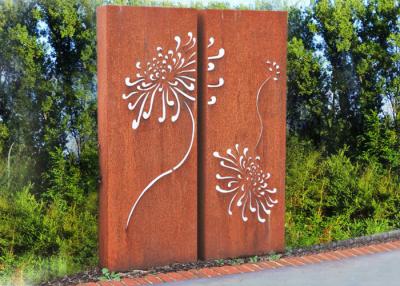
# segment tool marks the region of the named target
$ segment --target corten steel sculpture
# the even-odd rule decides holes
[[[256,254],[283,249],[285,140],[285,95],[286,13],[229,11],[199,11],[191,9],[175,9],[106,6],[98,8],[98,73],[100,165],[102,177],[100,195],[100,260],[102,265],[114,270],[122,270],[134,267],[146,267],[176,262],[195,261],[199,256],[206,259]]]
[[[193,10],[121,7],[117,6],[106,6],[98,8],[98,74],[100,163],[102,178],[100,192],[100,260],[102,265],[114,270],[122,270],[134,267],[146,267],[177,262],[193,261],[197,259],[197,142],[196,138],[197,104],[197,11]]]
[[[199,167],[200,192],[199,256],[204,259],[208,259],[260,254],[284,249],[284,199],[286,116],[286,60],[287,12],[235,11],[222,11],[205,11],[200,14],[202,24],[200,42],[205,42],[211,35],[222,42],[226,54],[218,65],[217,71],[202,70],[203,79],[200,88],[203,92],[200,100],[201,108],[201,141]],[[216,91],[206,86],[216,81],[219,75],[223,75],[225,85]],[[212,55],[214,50],[204,49],[204,57]],[[212,96],[216,97],[216,104],[206,105]]]

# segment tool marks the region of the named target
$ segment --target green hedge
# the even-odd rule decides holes
[[[376,163],[364,164],[354,163],[346,155],[346,149],[341,150],[336,154],[326,156],[321,152],[317,150],[308,142],[299,140],[295,137],[290,137],[288,145],[287,161],[286,218],[286,238],[288,247],[298,247],[305,246],[387,231],[400,227],[400,176]]]

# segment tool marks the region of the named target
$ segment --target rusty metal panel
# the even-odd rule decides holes
[[[284,249],[285,154],[286,70],[287,12],[232,11],[210,10],[201,12],[200,17],[200,48],[203,60],[200,73],[202,78],[200,108],[201,118],[199,124],[201,129],[199,147],[201,169],[199,173],[200,187],[199,258],[208,259],[260,254]]]
[[[100,192],[100,264],[112,270],[121,270],[154,266],[178,262],[195,261],[197,257],[197,134],[197,11],[190,9],[173,9],[106,6],[98,8],[98,111],[101,173],[102,177]]]

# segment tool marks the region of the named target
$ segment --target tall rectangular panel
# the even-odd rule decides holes
[[[197,125],[197,11],[189,9],[172,9],[106,6],[98,8],[98,112],[101,174],[100,201],[100,264],[112,270],[123,270],[138,267],[147,267],[175,262],[195,261],[197,257]]]
[[[285,172],[286,60],[287,12],[234,11],[208,10],[200,13],[200,48],[203,60],[201,73],[202,83],[200,90],[202,91],[200,120],[201,136],[199,143],[200,157],[200,185],[199,254],[201,258],[208,259],[260,254],[284,249],[284,204]]]

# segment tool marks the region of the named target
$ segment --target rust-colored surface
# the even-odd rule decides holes
[[[200,156],[200,193],[199,256],[203,259],[208,259],[260,254],[284,249],[285,161],[286,63],[287,12],[223,11],[208,10],[201,13],[200,23],[201,47],[203,59],[216,54],[221,46],[225,51],[224,57],[215,61],[216,67],[214,71],[207,72],[207,64],[202,65],[202,76],[201,119],[200,123],[201,137],[199,148]],[[256,196],[264,190],[265,195],[269,194],[265,189],[251,191],[251,184],[244,182],[251,174],[244,172],[241,179],[236,177],[240,172],[220,166],[220,160],[212,155],[215,151],[231,160],[236,161],[226,153],[229,148],[237,159],[243,154],[243,147],[248,147],[247,166],[252,162],[260,164],[261,169],[256,168],[256,172],[262,170],[271,174],[271,178],[263,180],[268,183],[267,189],[277,188],[276,194],[270,194],[272,200],[279,200],[270,210],[270,215],[264,214],[259,205],[261,219],[266,218],[266,222],[262,223],[258,221]],[[223,176],[234,176],[237,183],[232,183],[230,189],[225,181],[216,179],[216,174]],[[257,93],[260,88],[258,104],[263,126],[260,144],[256,147],[261,128],[257,111]],[[220,76],[224,78],[224,86],[217,88],[207,88],[207,84],[217,83]],[[238,205],[239,198],[246,192],[252,192],[252,208],[254,212],[250,211],[248,193]],[[216,184],[226,190],[232,190],[235,186],[239,186],[239,190],[228,193],[216,192]],[[207,49],[207,43],[210,37],[215,37],[215,45]],[[218,99],[214,105],[206,104],[213,95]],[[270,80],[261,86],[269,76],[277,76],[279,80]],[[232,200],[232,215],[228,215],[228,207]],[[243,222],[242,211],[245,204],[244,216],[248,220]],[[262,203],[265,196],[259,196],[257,200]],[[226,165],[235,167],[232,163],[225,161]],[[238,149],[240,154],[235,150],[235,144],[239,144]],[[255,160],[255,156],[260,156],[260,161]],[[246,168],[236,167],[242,171]],[[261,182],[256,182],[258,188]],[[232,199],[237,192],[237,198]],[[258,177],[253,174],[253,179]]]
[[[128,102],[134,103],[136,94],[124,100],[121,94],[128,94],[134,89],[125,84],[125,78],[130,76],[130,83],[137,79],[136,73],[144,71],[146,67],[146,62],[159,61],[157,47],[162,47],[163,58],[169,49],[175,51],[176,44],[174,36],[181,36],[183,46],[188,40],[188,31],[197,37],[197,11],[189,9],[172,9],[106,6],[98,8],[98,111],[101,173],[102,177],[100,192],[100,264],[112,270],[121,270],[154,266],[178,262],[195,261],[197,257],[197,141],[195,136],[193,145],[186,159],[181,165],[176,167],[186,153],[191,142],[192,130],[191,110],[195,121],[197,117],[197,103],[185,99],[179,94],[181,109],[179,117],[174,123],[170,118],[177,113],[176,98],[170,93],[170,101],[175,101],[175,105],[171,106],[167,105],[165,122],[160,123],[163,112],[162,107],[162,93],[157,91],[149,118],[142,118],[136,130],[132,129],[132,121],[138,117],[139,107],[133,111],[128,109]],[[139,201],[126,230],[126,223],[132,206],[141,193],[152,180],[173,167],[177,168],[153,184]],[[142,112],[150,111],[150,96]],[[141,61],[141,71],[135,66],[137,61]],[[190,76],[197,78],[196,72],[192,72]],[[195,44],[191,51],[198,51]],[[197,90],[190,93],[196,97]],[[196,64],[192,64],[193,69],[197,69]],[[183,56],[190,57],[183,52]]]
[[[198,253],[202,259],[220,258],[259,254],[284,249],[284,209],[286,85],[286,44],[287,14],[283,12],[226,11],[105,6],[98,9],[98,74],[100,163],[102,176],[100,195],[100,264],[112,270],[149,267],[177,262],[195,261]]]

